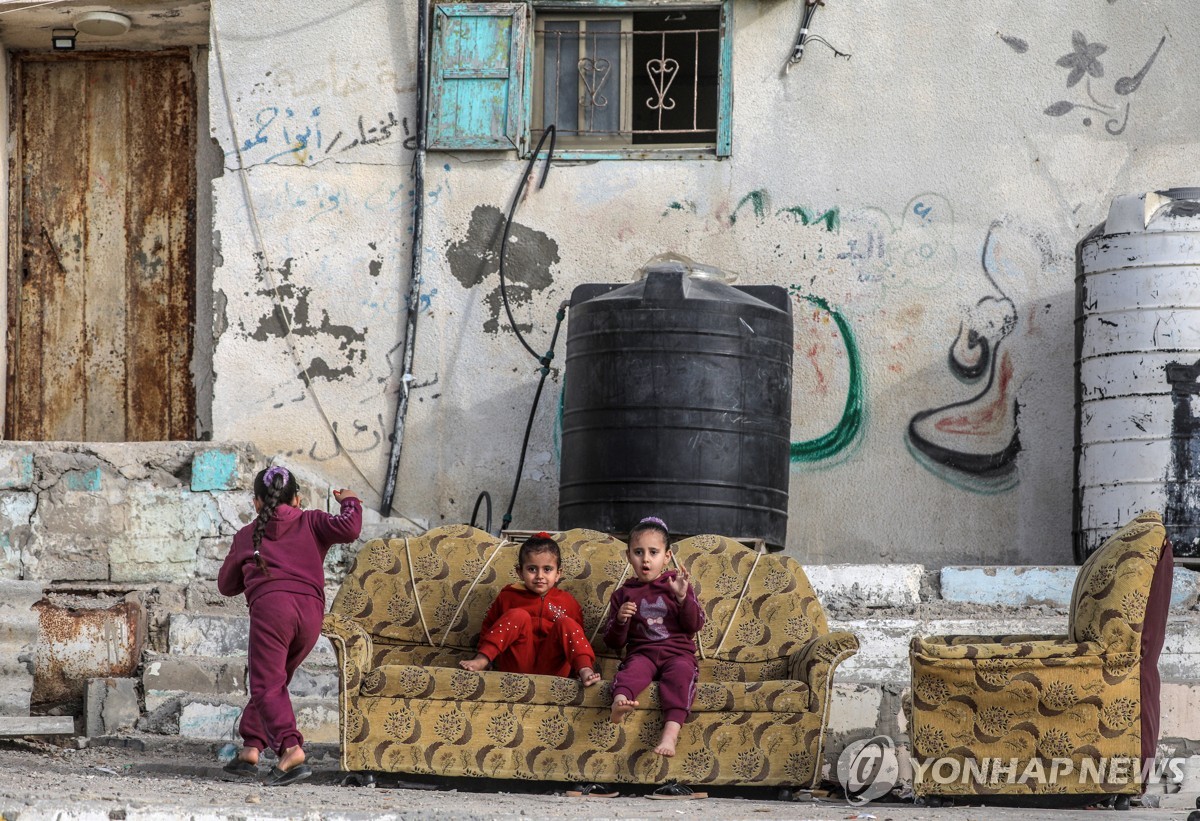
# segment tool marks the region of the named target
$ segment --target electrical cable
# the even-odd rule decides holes
[[[469,523],[471,527],[476,527],[476,519],[481,502],[487,501],[484,531],[491,533],[492,513],[492,502],[490,494],[485,490],[480,493],[474,505]]]
[[[291,319],[283,304],[272,270],[265,241],[252,197],[234,115],[220,44],[217,22],[214,14],[211,20],[213,54],[216,58],[221,88],[236,158],[238,175],[258,256],[261,262],[263,274],[271,292],[273,304],[283,326],[285,339],[294,363],[320,417],[339,450],[367,487],[377,495],[381,495],[349,452],[343,447],[339,436],[322,404],[305,366],[300,358],[293,333]],[[402,514],[395,515],[415,526],[422,531],[427,530],[425,526]]]
[[[561,325],[565,318],[568,301],[564,301],[560,306],[556,315],[556,320],[548,352],[541,360],[543,364],[540,370],[541,375],[528,418],[522,443],[515,477],[507,508],[502,518],[501,531],[508,528],[512,520],[512,512],[519,487],[532,427],[539,402],[546,379],[550,371],[549,364],[553,356],[554,349]]]
[[[516,322],[507,297],[505,271],[506,247],[514,215],[534,165],[547,138],[550,137],[550,145],[546,158],[546,162],[538,186],[539,191],[544,186],[553,155],[556,137],[556,126],[552,124],[547,126],[542,136],[530,157],[509,209],[500,247],[498,264],[501,296],[503,305],[510,324],[519,341],[529,354],[545,366],[545,357],[540,357],[524,338]],[[548,356],[553,356],[553,344]]]

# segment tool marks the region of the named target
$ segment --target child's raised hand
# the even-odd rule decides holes
[[[345,488],[333,490],[333,495],[336,501],[340,503],[347,498],[358,498],[354,492]]]
[[[686,597],[687,591],[690,585],[690,575],[685,567],[680,566],[675,575],[668,583],[678,602],[682,603]]]
[[[627,623],[637,613],[637,604],[631,601],[627,601],[621,605],[617,612],[617,621],[622,624]]]

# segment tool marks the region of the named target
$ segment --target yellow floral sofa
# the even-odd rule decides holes
[[[1143,755],[1153,754],[1154,738],[1142,746],[1143,726],[1151,715],[1150,735],[1157,735],[1158,696],[1157,659],[1165,626],[1172,565],[1165,529],[1158,514],[1150,511],[1134,519],[1103,544],[1080,569],[1073,592],[1067,634],[1053,636],[918,636],[911,641],[911,737],[914,762],[914,791],[918,796],[1139,794],[1144,788],[1141,772]]]
[[[341,766],[346,770],[585,782],[660,783],[672,778],[690,784],[813,785],[819,780],[834,668],[859,649],[853,634],[829,631],[824,612],[799,564],[784,556],[758,553],[719,535],[693,537],[674,545],[677,562],[688,568],[708,618],[701,635],[700,681],[692,715],[682,730],[675,758],[652,754],[662,726],[655,684],[621,726],[609,722],[609,683],[620,659],[600,638],[609,595],[629,574],[623,542],[595,531],[575,530],[556,535],[562,551],[563,587],[580,601],[604,681],[585,690],[574,679],[461,670],[456,662],[472,656],[485,610],[502,587],[515,581],[517,546],[462,524],[434,529],[416,539],[374,540],[362,546],[325,619],[324,630],[336,649],[340,668]]]

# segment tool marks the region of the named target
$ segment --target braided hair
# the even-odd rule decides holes
[[[254,496],[262,502],[252,533],[255,563],[264,574],[269,574],[266,561],[259,552],[266,527],[280,504],[292,501],[299,492],[298,482],[287,469],[281,466],[273,466],[258,473],[254,481]]]

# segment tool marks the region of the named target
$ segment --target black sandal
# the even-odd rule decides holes
[[[645,797],[650,799],[663,800],[692,800],[708,798],[708,792],[696,792],[684,785],[672,780],[659,787]]]
[[[258,779],[258,766],[242,759],[236,758],[224,765],[223,769],[222,779],[229,781],[244,781]]]
[[[278,766],[272,767],[268,778],[264,781],[264,786],[284,786],[299,782],[309,777],[313,774],[312,769],[306,764],[302,763],[286,771],[282,770]]]
[[[586,784],[577,785],[575,789],[566,791],[565,796],[570,797],[595,798],[614,798],[619,796],[618,792],[603,784],[599,783],[590,783]]]

